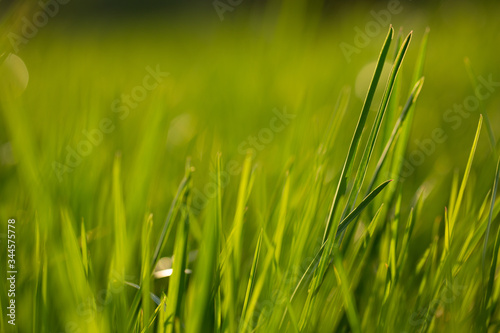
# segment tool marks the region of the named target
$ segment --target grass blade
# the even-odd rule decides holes
[[[348,154],[345,160],[337,187],[330,209],[327,219],[323,238],[323,242],[325,242],[330,233],[332,221],[334,217],[340,197],[345,194],[345,189],[347,185],[347,181],[350,176],[356,153],[362,134],[374,95],[389,49],[394,32],[394,31],[391,25],[384,43],[377,62],[376,68],[371,81],[367,95],[365,99],[357,125],[349,147]]]

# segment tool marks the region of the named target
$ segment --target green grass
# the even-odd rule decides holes
[[[440,114],[474,93],[478,75],[500,77],[494,62],[488,63],[476,48],[468,46],[477,30],[456,23],[460,37],[446,35],[445,23],[430,24],[432,32],[420,21],[397,32],[389,25],[348,66],[337,44],[352,40],[351,27],[365,22],[354,12],[346,22],[307,21],[299,6],[289,5],[264,13],[263,28],[248,31],[245,8],[238,7],[233,21],[212,23],[206,18],[204,30],[173,20],[167,23],[153,19],[137,32],[127,20],[108,23],[119,30],[100,32],[103,22],[67,33],[68,21],[61,20],[46,28],[19,53],[31,73],[28,88],[20,97],[0,89],[0,146],[12,148],[0,154],[2,234],[7,230],[7,218],[16,218],[17,311],[16,328],[19,332],[475,332],[497,332],[500,328],[500,287],[497,274],[500,243],[498,183],[500,179],[498,152],[498,96],[495,91],[454,130]],[[156,66],[169,74],[121,119],[114,101],[125,107],[121,94],[130,94]],[[83,132],[99,129],[104,118],[115,126],[60,176],[54,166],[66,164],[67,147],[77,150],[88,137]],[[402,175],[406,163],[435,128],[442,128],[449,138],[429,154],[410,176]],[[359,100],[350,89],[360,67],[376,58],[374,74],[366,80],[366,96]],[[6,317],[7,295],[1,291],[0,332],[14,332]],[[464,54],[454,55],[447,48],[447,38],[452,38],[460,51],[473,50],[463,66]],[[158,266],[168,262],[168,277],[158,278]],[[331,33],[337,25],[347,27],[348,33]],[[461,66],[443,74],[448,63]],[[392,67],[387,77],[382,74],[386,62]],[[1,23],[2,32],[9,31],[9,24]],[[6,268],[6,255],[1,256],[0,263]]]

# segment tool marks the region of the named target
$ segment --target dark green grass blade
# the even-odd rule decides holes
[[[349,215],[345,217],[339,225],[337,232],[337,237],[348,227],[350,223],[356,219],[366,207],[392,180],[387,180],[376,188],[368,195],[361,202]]]
[[[371,181],[367,189],[367,194],[371,191],[378,176],[386,160],[388,154],[391,148],[396,141],[396,137],[401,128],[405,121],[409,111],[417,100],[424,82],[423,76],[415,85],[401,113],[399,118],[397,120],[390,137],[379,159],[374,173]]]
[[[362,109],[348,152],[348,154],[345,160],[337,187],[330,209],[327,219],[323,238],[323,242],[326,240],[330,233],[332,221],[334,217],[340,197],[344,195],[347,184],[347,180],[350,176],[352,167],[362,134],[379,79],[381,75],[382,71],[389,49],[394,32],[394,31],[391,25],[379,56],[376,68],[371,81],[368,92],[363,105]]]
[[[392,175],[398,176],[397,183],[399,183],[400,177],[400,173],[402,169],[407,148],[414,116],[415,106],[414,104],[408,111],[405,123],[401,128],[398,141],[394,150],[393,165],[390,171]],[[431,29],[427,28],[421,41],[416,63],[412,78],[411,84],[415,84],[423,75],[424,66],[430,30]]]
[[[411,40],[412,32],[406,38],[400,48],[387,83],[383,98],[378,111],[373,125],[360,163],[356,175],[353,186],[344,210],[344,216],[349,211],[351,211],[361,190],[362,184],[363,184],[376,142],[380,129],[394,86],[395,82]]]

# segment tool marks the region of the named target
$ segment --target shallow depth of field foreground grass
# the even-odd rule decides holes
[[[0,264],[0,332],[40,332],[499,332],[500,326],[498,259],[500,244],[499,146],[500,126],[499,71],[493,45],[498,45],[498,24],[491,8],[462,20],[471,8],[457,9],[441,21],[405,11],[356,52],[347,57],[341,43],[355,44],[355,25],[363,27],[372,8],[362,6],[345,18],[323,17],[314,5],[305,15],[301,6],[272,3],[257,16],[242,4],[220,21],[216,12],[196,18],[194,26],[174,17],[97,19],[91,24],[64,18],[64,9],[16,52],[5,38],[0,79]],[[8,219],[15,219],[15,305],[15,326],[9,323],[7,265]],[[6,19],[0,26],[5,36],[16,27]]]

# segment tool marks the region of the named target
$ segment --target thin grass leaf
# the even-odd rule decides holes
[[[323,238],[323,242],[325,242],[330,233],[332,221],[335,215],[338,203],[341,197],[345,194],[345,190],[347,185],[347,181],[351,174],[353,164],[355,157],[370,108],[378,82],[380,78],[387,54],[393,37],[394,31],[391,24],[377,62],[377,63],[362,109],[355,131],[350,144],[347,156],[345,160],[335,194],[332,202],[326,222]]]
[[[361,213],[372,200],[393,180],[387,180],[380,185],[376,188],[368,195],[364,198],[360,204],[347,216],[342,221],[339,225],[337,232],[337,237],[341,235],[341,234],[357,216],[361,214]]]
[[[401,113],[399,118],[398,118],[391,134],[379,159],[371,181],[367,188],[366,195],[371,191],[386,160],[388,154],[391,148],[395,142],[397,135],[405,121],[409,111],[411,110],[412,106],[416,103],[424,82],[423,76],[415,85],[412,90],[408,99]]]
[[[353,295],[349,287],[350,285],[349,280],[345,272],[342,262],[342,258],[341,254],[337,251],[335,251],[333,256],[334,260],[335,274],[337,282],[340,287],[343,296],[344,302],[344,308],[346,312],[352,332],[357,333],[361,332],[361,327],[359,319],[359,315],[356,306]]]
[[[189,159],[188,161],[187,159],[184,178],[182,180],[178,188],[175,196],[172,202],[168,213],[161,232],[157,242],[153,256],[151,266],[153,270],[157,263],[160,258],[160,255],[168,239],[173,227],[173,221],[175,221],[179,211],[181,203],[181,199],[184,195],[189,185],[191,178],[192,172],[195,170],[191,167]]]
[[[498,258],[498,254],[500,246],[500,228],[498,228],[497,234],[493,250],[493,258],[491,263],[488,284],[486,292],[486,296],[484,302],[484,306],[487,307],[492,296],[494,280],[495,280],[496,269]],[[482,259],[483,272],[485,268],[485,259],[490,228],[494,213],[494,206],[496,198],[498,188],[498,184],[500,181],[500,158],[498,159],[495,178],[492,192],[491,203],[488,219],[488,225],[485,238]]]
[[[260,254],[263,234],[263,230],[261,230],[257,243],[253,260],[248,281],[247,286],[243,307],[241,318],[246,318],[247,313],[248,303],[254,287],[256,278],[256,272]]]
[[[168,301],[166,311],[166,316],[172,318],[172,324],[166,327],[166,332],[170,333],[174,332],[174,328],[177,320],[181,315],[181,306],[184,296],[185,272],[187,260],[187,249],[189,226],[189,215],[186,208],[182,208],[182,221],[177,230],[174,249],[174,253],[175,259],[173,265],[173,273],[170,279],[167,297]]]
[[[389,77],[381,103],[374,122],[372,126],[368,140],[360,163],[357,171],[351,191],[344,210],[343,216],[353,209],[365,178],[370,160],[373,152],[378,135],[380,131],[380,127],[386,111],[395,82],[397,76],[408,48],[412,36],[412,32],[410,32],[404,41],[399,51]]]
[[[496,145],[496,140],[493,128],[489,119],[488,114],[481,98],[478,98],[478,101],[481,114],[484,116],[484,121],[485,121],[489,139],[492,151],[496,157],[497,156]],[[469,58],[467,56],[464,60],[465,67],[472,85],[475,93],[479,86]]]
[[[450,219],[450,237],[453,232],[453,228],[460,209],[468,179],[472,165],[472,164],[479,139],[480,132],[483,119],[482,115],[480,115],[479,121],[475,137],[471,151],[469,157],[466,168],[461,185],[456,201],[456,205],[454,210],[451,214]]]

